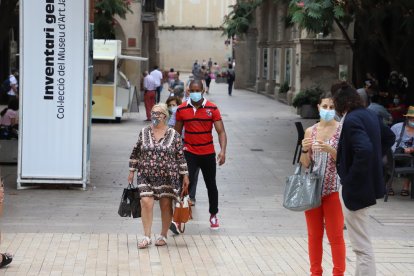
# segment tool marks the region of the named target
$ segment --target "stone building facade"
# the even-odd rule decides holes
[[[352,51],[338,29],[327,37],[309,33],[304,30],[300,30],[297,26],[286,26],[285,20],[287,12],[287,4],[276,3],[271,0],[265,0],[263,4],[256,10],[253,22],[247,33],[243,37],[238,38],[235,46],[236,70],[236,88],[247,88],[277,99],[286,100],[291,104],[291,98],[298,92],[311,86],[318,85],[327,91],[333,82],[337,82],[340,78],[350,80],[352,69]],[[286,94],[279,94],[279,89],[286,82],[290,88],[290,92]],[[352,26],[348,32],[352,33]]]
[[[159,44],[160,64],[162,68],[167,69],[172,68],[183,71],[190,71],[193,63],[196,59],[201,62],[210,58],[219,64],[226,64],[227,59],[232,57],[232,46],[224,44],[228,37],[222,35],[223,31],[221,27],[225,16],[230,10],[229,6],[234,4],[237,0],[166,0],[163,12],[159,14],[158,21],[159,30],[158,31]]]

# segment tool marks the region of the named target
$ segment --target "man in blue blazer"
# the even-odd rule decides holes
[[[363,275],[367,276],[376,275],[375,260],[368,230],[369,220],[367,207],[377,204],[376,199],[384,197],[385,191],[382,158],[386,151],[394,144],[395,136],[391,130],[382,123],[380,118],[371,110],[365,109],[361,98],[355,89],[344,83],[334,96],[335,109],[339,114],[344,116],[342,120],[343,126],[338,146],[337,157],[337,170],[341,180],[342,188],[342,197],[345,205],[344,213],[350,241],[357,258],[355,276]]]

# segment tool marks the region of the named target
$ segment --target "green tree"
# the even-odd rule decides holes
[[[290,0],[289,3],[289,17],[292,23],[299,23],[299,26],[315,33],[322,33],[326,35],[332,32],[334,23],[338,26],[344,37],[348,42],[354,52],[360,50],[367,48],[375,48],[379,55],[387,61],[392,68],[399,70],[402,55],[413,40],[414,28],[414,1],[410,0],[362,0],[356,1],[334,0]],[[346,29],[353,18],[355,23],[355,41],[351,40]]]
[[[321,33],[326,36],[332,32],[335,23],[354,53],[356,83],[360,84],[361,68],[366,66],[364,58],[367,51],[376,54],[384,60],[392,70],[401,70],[403,65],[407,63],[407,53],[411,52],[414,47],[414,0],[408,0],[294,0],[273,0],[273,1],[288,4],[288,14],[286,20],[288,24],[296,23],[302,28],[314,33]],[[223,25],[225,34],[232,36],[247,32],[249,24],[251,24],[253,11],[266,0],[245,0],[233,6],[233,11],[226,17]],[[355,25],[355,39],[351,39],[347,28],[352,21]],[[249,8],[243,8],[244,4]]]
[[[236,5],[231,5],[230,8],[232,9],[230,13],[225,16],[222,26],[224,30],[223,35],[227,35],[227,37],[232,38],[237,35],[241,35],[247,32],[251,23],[253,19],[253,14],[257,7],[262,4],[263,0],[247,0],[245,1],[237,1]]]
[[[130,8],[131,0],[95,0],[95,12],[94,33],[94,37],[98,39],[115,39],[115,32],[114,28],[116,21],[113,17],[117,15],[123,19],[125,19],[127,12],[131,12]]]

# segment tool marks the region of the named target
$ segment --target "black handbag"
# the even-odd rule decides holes
[[[141,217],[141,213],[140,196],[138,188],[134,187],[131,183],[127,186],[128,187],[123,189],[123,192],[121,198],[120,204],[118,210],[118,214],[122,217],[130,217],[137,218]]]

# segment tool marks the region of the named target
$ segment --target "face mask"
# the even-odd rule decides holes
[[[319,114],[320,114],[320,118],[325,121],[330,121],[334,119],[335,115],[335,110],[331,110],[323,109],[321,107]]]
[[[155,117],[153,117],[152,116],[151,121],[153,125],[154,127],[155,125],[155,127],[159,125],[160,121],[160,119]]]
[[[397,105],[398,105],[400,101],[398,100],[400,99],[393,99],[394,104]]]
[[[178,106],[171,106],[173,107],[169,107],[169,112],[172,114],[176,113],[176,112],[178,108]]]
[[[194,102],[199,102],[202,98],[202,93],[200,92],[191,92],[190,95],[190,99]]]
[[[414,122],[412,121],[408,121],[408,125],[413,128],[414,128]]]

